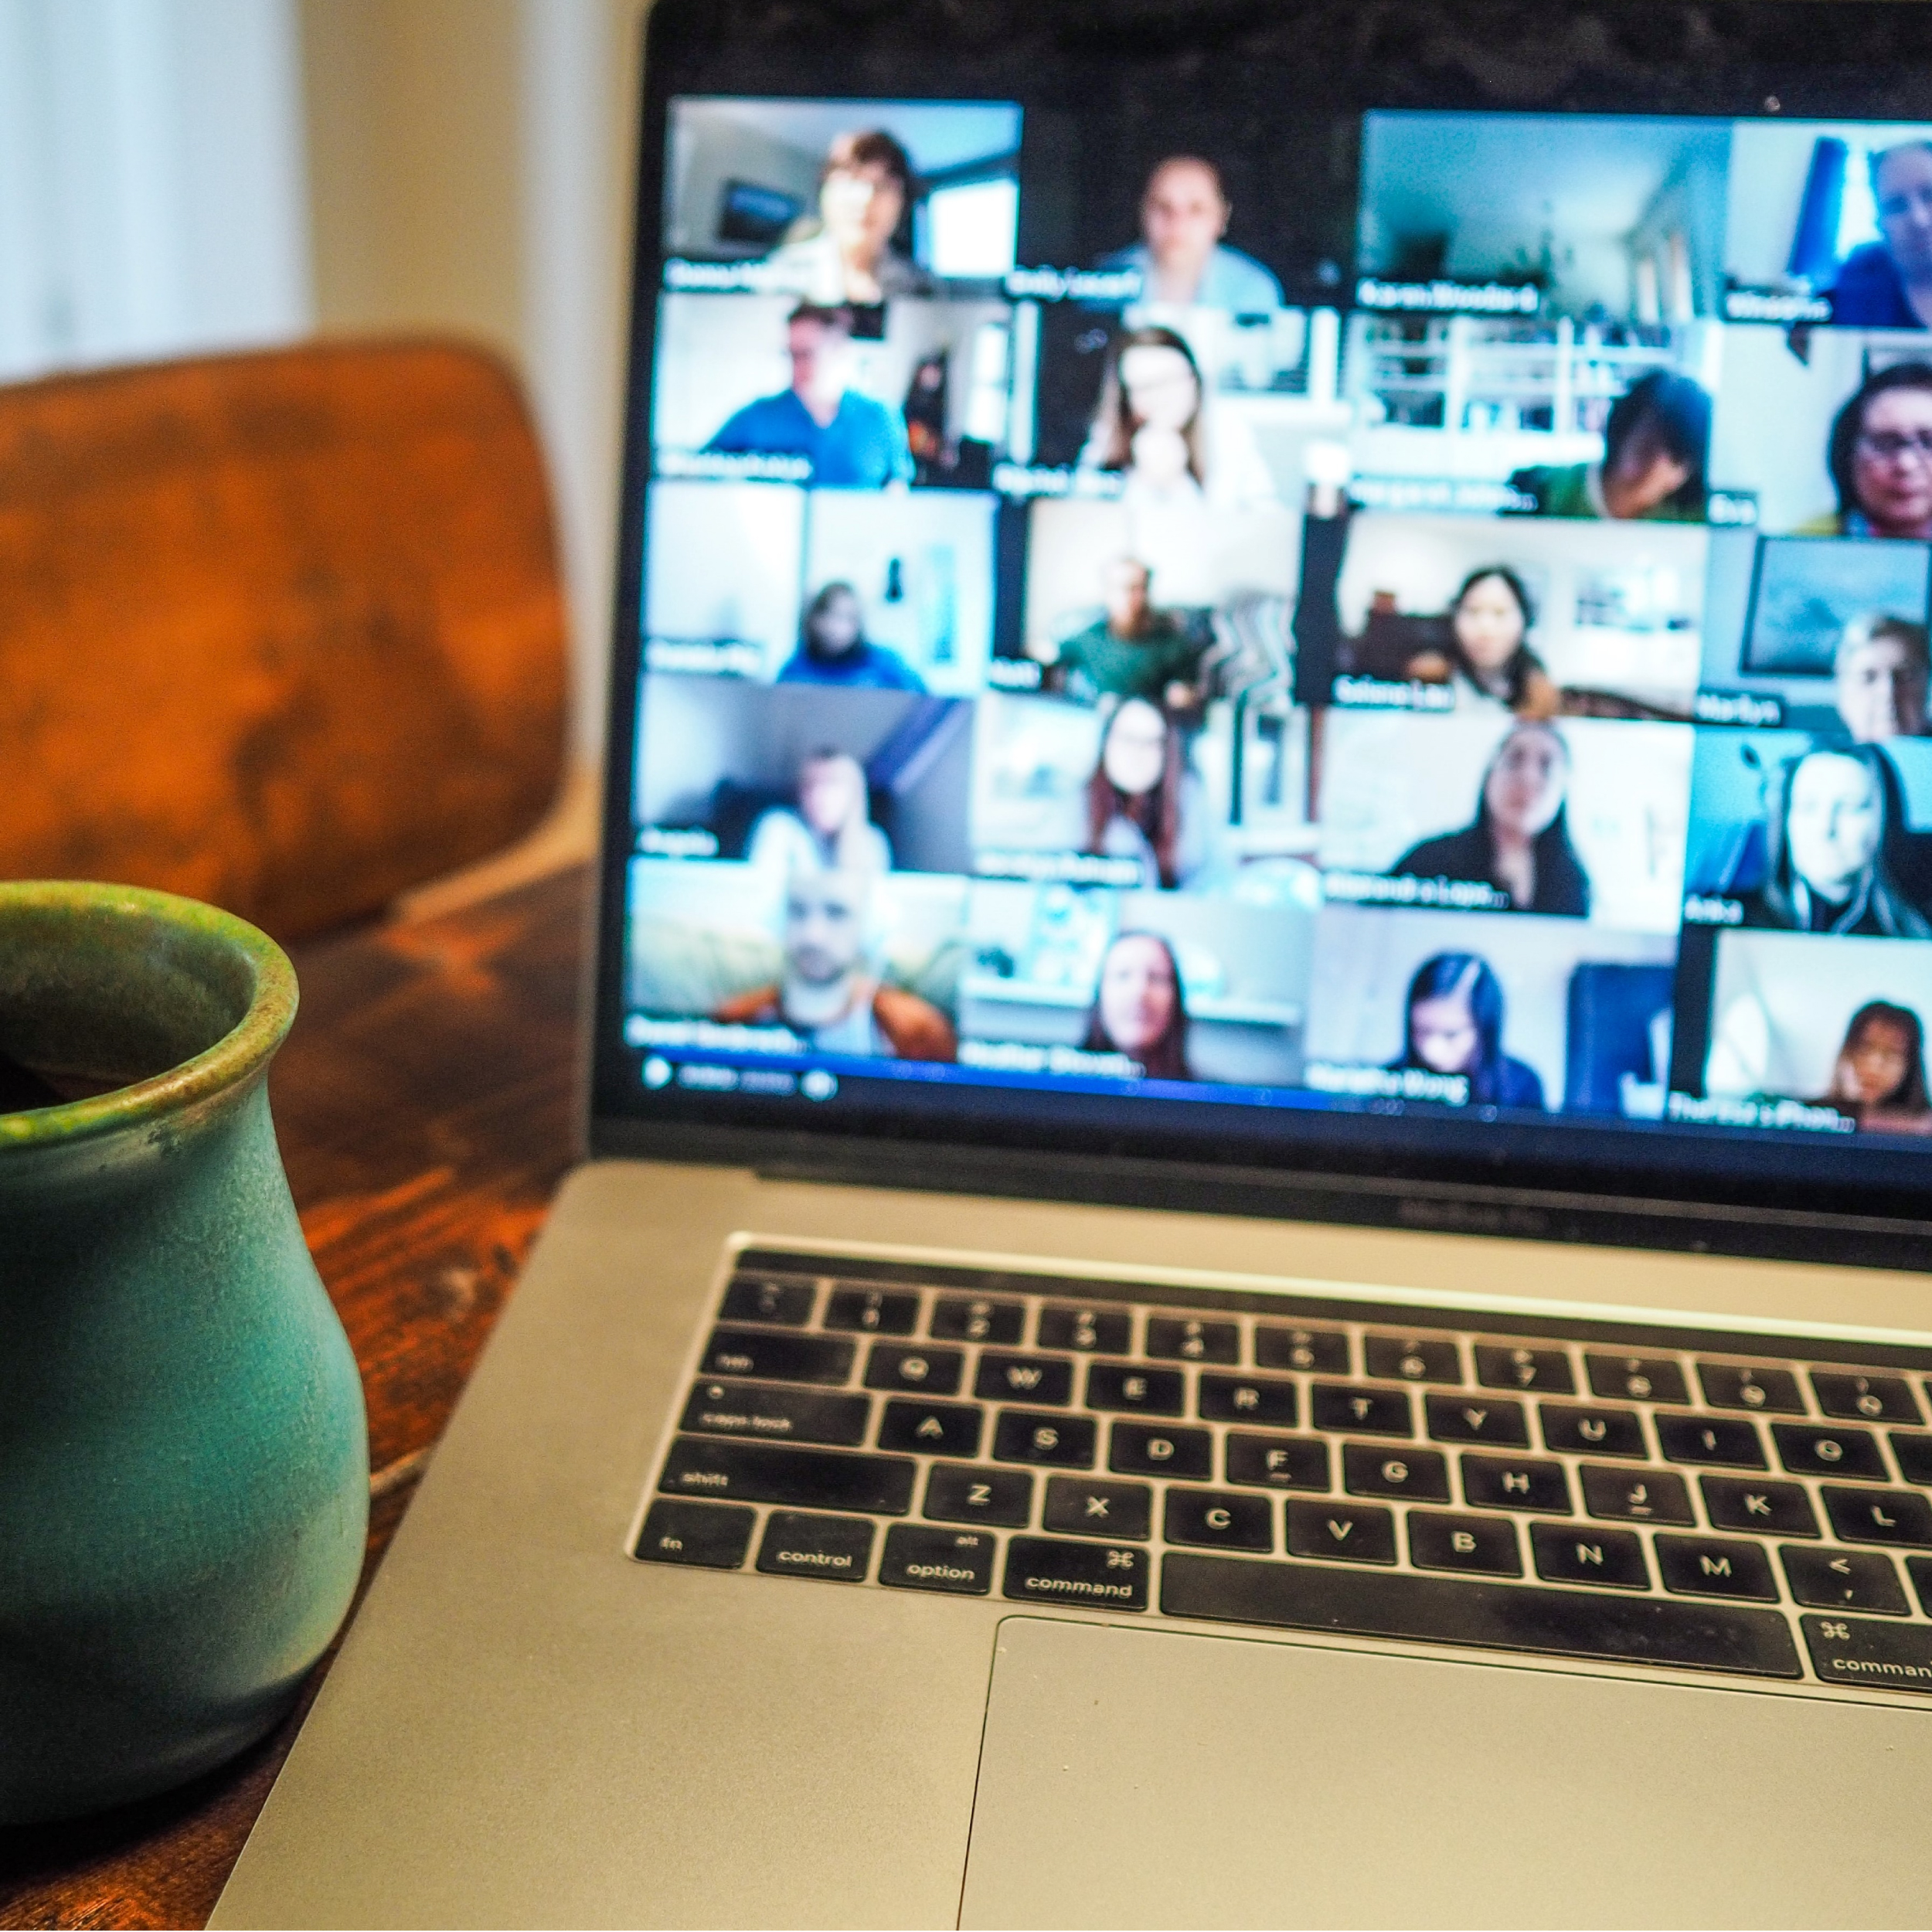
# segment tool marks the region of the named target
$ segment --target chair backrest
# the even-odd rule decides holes
[[[493,852],[532,827],[559,791],[566,732],[566,621],[543,461],[516,382],[495,358],[462,344],[413,342],[328,344],[44,380],[0,389],[0,876],[90,877],[160,886],[214,901],[291,938],[379,910],[405,888]]]

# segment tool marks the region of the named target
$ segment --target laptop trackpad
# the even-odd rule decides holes
[[[1012,1617],[999,1628],[962,1905],[963,1925],[1843,1924],[1923,1921],[1923,1783],[1932,1760],[1932,1708],[1923,1712],[1244,1640]]]

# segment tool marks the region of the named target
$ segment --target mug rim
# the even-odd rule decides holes
[[[0,921],[17,910],[70,913],[158,924],[240,956],[251,973],[248,1006],[234,1027],[199,1053],[158,1073],[103,1094],[41,1107],[0,1113],[0,1152],[63,1144],[161,1122],[242,1086],[264,1067],[291,1030],[298,1002],[296,975],[287,953],[266,934],[236,915],[185,896],[141,887],[83,880],[0,881]]]

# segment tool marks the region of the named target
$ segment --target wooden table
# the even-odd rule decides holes
[[[435,920],[373,928],[298,951],[301,1014],[272,1073],[271,1094],[284,1160],[311,1252],[349,1334],[362,1373],[369,1413],[372,1515],[362,1587],[367,1586],[581,1139],[575,1107],[577,1019],[590,876],[575,870]],[[183,1791],[77,1824],[0,1831],[0,1927],[201,1927],[212,1910],[325,1671],[325,1659],[288,1721],[243,1758]]]

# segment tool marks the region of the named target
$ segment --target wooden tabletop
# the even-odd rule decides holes
[[[271,1097],[284,1160],[310,1248],[349,1334],[362,1373],[369,1417],[372,1515],[362,1587],[366,1587],[581,1139],[575,1097],[577,1018],[590,876],[580,869],[420,923],[390,923],[298,950],[301,1013],[271,1074]],[[0,1830],[0,1927],[201,1927],[212,1910],[325,1671],[325,1659],[288,1721],[241,1759],[183,1791],[76,1824]]]

